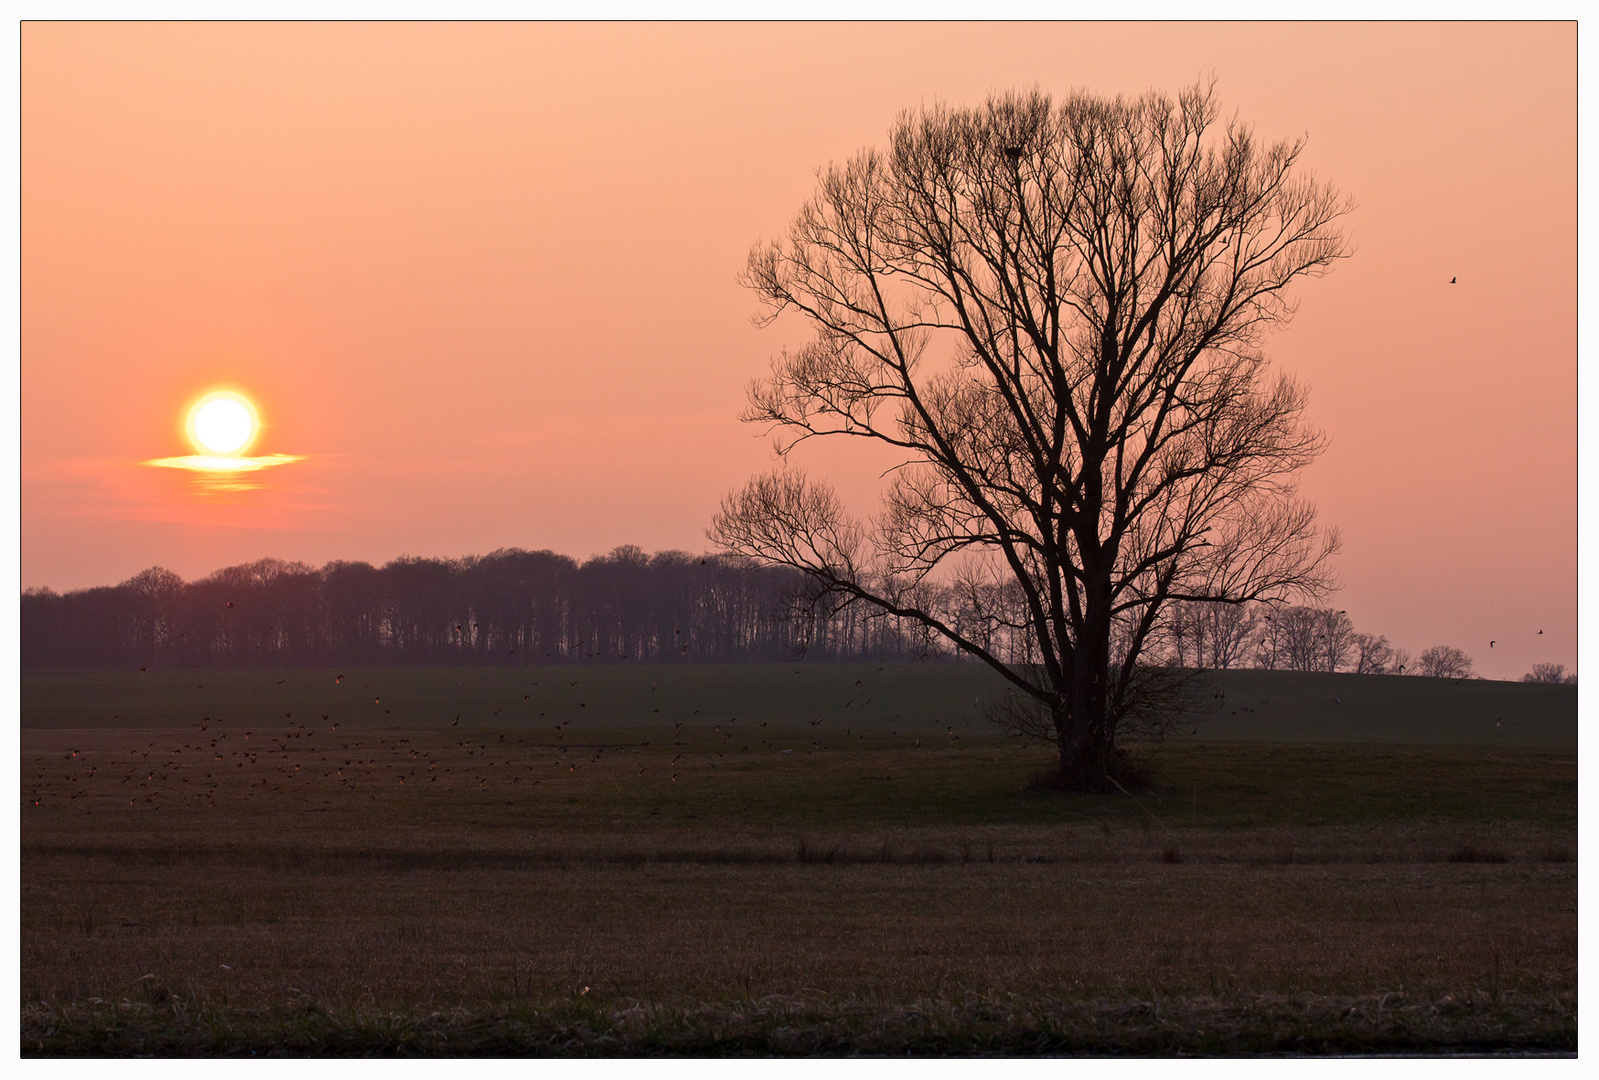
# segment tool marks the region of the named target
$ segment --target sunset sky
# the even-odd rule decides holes
[[[27,23],[21,30],[21,586],[64,590],[118,582],[157,564],[190,579],[263,556],[308,561],[478,554],[509,545],[587,558],[621,544],[706,551],[705,527],[723,494],[772,464],[768,438],[737,421],[747,385],[804,326],[753,327],[757,298],[735,282],[752,243],[779,234],[814,188],[816,169],[883,140],[897,112],[926,103],[974,104],[1009,87],[1131,95],[1214,77],[1219,100],[1269,139],[1309,135],[1304,164],[1358,204],[1346,222],[1355,255],[1295,292],[1301,311],[1267,349],[1310,387],[1309,419],[1332,437],[1302,488],[1345,539],[1335,606],[1398,647],[1460,646],[1488,678],[1517,678],[1539,660],[1577,665],[1577,37],[1575,24],[184,25]],[[232,488],[148,461],[197,453],[184,434],[187,406],[219,387],[246,393],[263,423],[250,454],[283,458]],[[803,458],[864,513],[873,510],[882,464],[830,451]]]

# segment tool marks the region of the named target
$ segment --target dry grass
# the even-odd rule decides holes
[[[229,732],[172,732],[25,732],[21,970],[25,1053],[1282,1053],[1396,1049],[1575,1049],[1576,958],[1575,818],[1561,807],[1575,760],[1541,754],[1458,757],[1458,768],[1417,771],[1421,799],[1478,774],[1475,817],[1441,794],[1442,816],[1380,814],[1320,825],[1301,824],[1319,789],[1341,792],[1340,775],[1384,775],[1405,760],[1258,748],[1247,792],[1257,824],[1233,826],[1236,810],[1205,810],[1233,780],[1200,787],[1204,754],[1165,759],[1166,782],[1146,798],[1075,798],[1026,791],[1037,754],[974,738],[932,746],[859,739],[848,753],[802,734],[738,736],[689,729],[584,735],[585,747],[525,732],[319,731]]]

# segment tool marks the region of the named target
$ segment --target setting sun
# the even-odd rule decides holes
[[[235,455],[244,450],[254,438],[259,427],[254,409],[249,401],[240,395],[227,391],[218,391],[205,396],[190,410],[187,423],[189,438],[202,453],[221,455]]]
[[[243,479],[242,475],[303,460],[303,455],[279,453],[248,455],[263,431],[256,407],[250,399],[237,391],[223,389],[208,392],[192,404],[185,415],[185,434],[198,453],[182,456],[155,458],[142,463],[148,466],[184,470],[194,474],[200,490],[207,492],[255,490],[261,486],[260,481]]]

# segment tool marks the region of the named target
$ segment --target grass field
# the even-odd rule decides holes
[[[102,672],[23,672],[23,728],[180,728],[207,719],[233,727],[304,722],[359,727],[421,728],[444,726],[514,728],[659,726],[727,723],[867,732],[930,732],[983,727],[982,702],[1005,690],[1004,680],[981,664],[620,665],[501,668]],[[1221,697],[1205,697],[1212,707],[1194,722],[1204,739],[1575,746],[1577,727],[1576,686],[1245,670],[1214,673],[1210,678]]]
[[[1279,742],[1212,735],[1249,687],[1228,686],[1228,714],[1197,735],[1148,750],[1157,779],[1151,792],[1098,798],[1031,791],[1027,779],[1048,763],[1047,749],[1021,746],[958,717],[974,669],[539,669],[577,679],[587,709],[613,723],[493,714],[450,724],[472,700],[480,709],[523,672],[384,672],[383,720],[336,695],[376,673],[197,676],[214,696],[190,718],[189,675],[25,676],[22,738],[22,1049],[28,1054],[813,1054],[1555,1052],[1576,1050],[1577,914],[1575,742],[1553,740],[1560,698],[1473,696],[1432,680],[1387,679],[1435,698],[1417,703],[1409,740],[1307,742],[1310,721],[1279,731]],[[868,724],[826,713],[828,694],[919,686],[922,706]],[[1519,742],[1501,734],[1443,745],[1432,732],[1510,702],[1525,709]],[[60,724],[107,704],[140,727]],[[635,710],[666,691],[679,696],[651,726]],[[1263,700],[1294,684],[1280,676],[1253,687]],[[143,698],[114,701],[119,684],[145,688]],[[1317,679],[1298,692],[1316,708]]]

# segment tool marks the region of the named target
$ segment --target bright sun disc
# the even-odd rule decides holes
[[[231,392],[219,392],[208,395],[196,404],[189,414],[188,423],[190,437],[202,452],[219,455],[233,455],[245,449],[254,437],[258,426],[254,410],[246,399]]]

